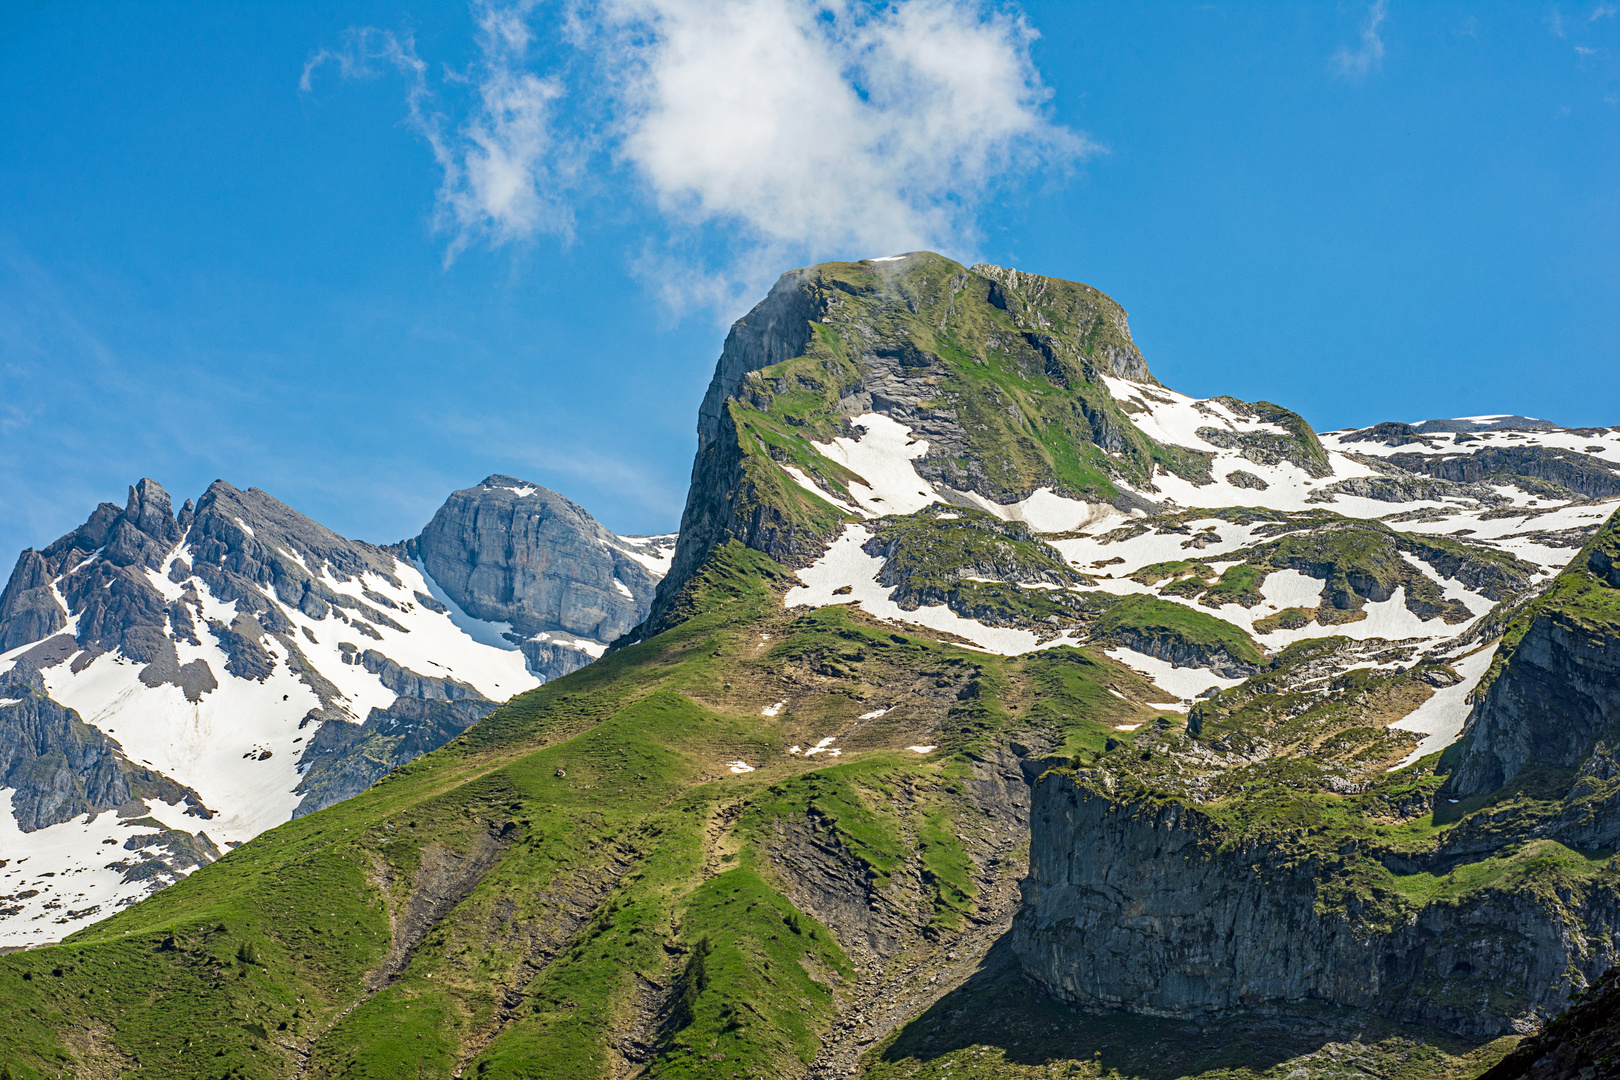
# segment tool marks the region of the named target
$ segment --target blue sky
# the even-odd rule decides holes
[[[143,474],[194,497],[215,477],[265,489],[345,534],[386,542],[415,533],[450,490],[504,471],[562,490],[621,533],[674,529],[689,475],[696,410],[727,327],[784,268],[922,247],[1089,282],[1119,299],[1153,371],[1178,390],[1282,402],[1321,428],[1512,410],[1573,425],[1620,424],[1620,17],[1611,3],[981,4],[966,0],[817,5],[800,0],[585,0],[572,4],[8,3],[0,4],[0,553],[49,542]]]

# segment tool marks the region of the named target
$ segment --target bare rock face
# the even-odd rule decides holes
[[[1494,792],[1534,765],[1563,770],[1581,767],[1620,745],[1620,589],[1615,583],[1620,544],[1620,515],[1615,516],[1599,531],[1541,597],[1518,618],[1523,627],[1517,644],[1505,648],[1499,671],[1481,695],[1468,723],[1459,750],[1460,760],[1449,782],[1450,794],[1461,798]],[[1514,627],[1508,628],[1508,640],[1518,635]],[[1620,820],[1611,829],[1620,835]]]
[[[1292,859],[1267,844],[1228,843],[1219,824],[1195,807],[1115,800],[1106,792],[1054,772],[1035,785],[1029,872],[1011,939],[1026,974],[1055,997],[1093,1008],[1122,1008],[1155,1015],[1194,1016],[1322,1001],[1473,1035],[1523,1033],[1563,1006],[1571,969],[1593,980],[1618,958],[1611,941],[1620,924],[1612,893],[1582,889],[1564,896],[1487,891],[1465,903],[1424,903],[1401,921],[1358,920],[1356,896],[1332,896],[1323,884],[1331,869],[1312,859]]]
[[[618,537],[578,505],[555,492],[509,476],[493,475],[474,487],[454,492],[419,536],[402,546],[407,557],[415,560],[465,613],[483,621],[510,624],[509,639],[521,644],[536,673],[552,679],[590,661],[592,651],[571,646],[568,637],[606,645],[645,618],[674,538]]]
[[[1536,619],[1477,709],[1462,762],[1453,777],[1452,792],[1462,798],[1497,790],[1533,764],[1569,769],[1582,764],[1600,738],[1613,742],[1620,728],[1620,641],[1550,614]]]
[[[1443,454],[1401,453],[1389,456],[1386,461],[1402,469],[1465,484],[1496,476],[1522,476],[1548,481],[1587,498],[1606,498],[1620,493],[1620,468],[1586,454],[1551,447],[1525,446],[1483,448],[1473,453]]]
[[[19,828],[28,833],[78,816],[119,808],[135,797],[157,795],[171,803],[186,802],[189,813],[205,819],[212,816],[195,792],[158,773],[128,761],[117,742],[47,697],[36,669],[29,663],[19,663],[0,676],[0,787],[12,789],[12,811]]]

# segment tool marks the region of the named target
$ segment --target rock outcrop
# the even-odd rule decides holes
[[[893,418],[928,448],[915,462],[916,475],[949,502],[1015,504],[1044,487],[1066,498],[1140,510],[1154,507],[1130,485],[1151,487],[1155,469],[1207,481],[1209,455],[1177,448],[1169,451],[1142,435],[1106,387],[1105,379],[1122,377],[1157,386],[1129,335],[1124,311],[1111,298],[1089,286],[988,265],[966,268],[932,253],[918,252],[888,260],[825,264],[784,274],[765,299],[732,327],[699,414],[697,453],[674,562],[645,623],[626,639],[635,641],[667,628],[675,596],[714,550],[733,538],[794,569],[814,561],[839,529],[846,515],[785,477],[777,463],[821,469],[807,441],[856,435],[851,419],[871,413]],[[962,377],[958,362],[1002,365],[1022,382],[1049,389],[1014,403],[994,381]],[[848,469],[815,474],[830,495],[859,477]],[[764,379],[759,372],[799,360],[795,370]]]
[[[12,790],[12,813],[19,828],[27,833],[83,815],[117,809],[140,797],[160,798],[170,804],[186,803],[188,813],[205,820],[213,816],[195,792],[156,771],[129,761],[116,741],[48,698],[37,670],[25,662],[0,675],[0,786]]]
[[[1233,840],[1227,829],[1199,808],[1153,800],[1121,801],[1091,779],[1052,772],[1035,785],[1030,869],[1011,939],[1027,974],[1055,997],[1091,1008],[1123,1008],[1154,1015],[1193,1016],[1321,1002],[1355,1008],[1475,1036],[1529,1031],[1564,1005],[1571,968],[1591,981],[1619,959],[1620,908],[1610,890],[1577,888],[1560,893],[1486,888],[1464,902],[1413,904],[1399,920],[1369,918],[1372,904],[1329,886],[1344,858],[1301,859],[1281,844]]]
[[[1502,1061],[1482,1075],[1478,1080],[1603,1080],[1620,1075],[1620,967],[1608,971],[1600,982],[1590,987],[1534,1036],[1522,1042]]]
[[[1520,447],[1482,447],[1470,453],[1448,454],[1396,453],[1386,458],[1389,463],[1404,470],[1464,484],[1472,484],[1489,478],[1522,476],[1546,481],[1586,498],[1608,498],[1620,493],[1620,468],[1586,454],[1554,447],[1524,446]]]
[[[487,622],[510,624],[510,640],[520,644],[534,673],[553,679],[586,664],[606,646],[645,618],[674,542],[672,537],[618,537],[578,505],[557,493],[512,477],[493,474],[477,486],[453,492],[421,534],[400,547],[468,615]],[[568,637],[585,639],[581,647],[572,647]]]
[[[1453,795],[1465,797],[1496,791],[1535,765],[1565,771],[1581,766],[1599,746],[1620,747],[1620,583],[1620,517],[1617,513],[1505,634],[1507,644],[1469,719],[1449,787]]]

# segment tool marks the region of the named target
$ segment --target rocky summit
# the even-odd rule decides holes
[[[674,554],[675,536],[619,537],[608,531],[582,508],[555,492],[506,476],[495,475],[475,487],[454,492],[419,536],[403,544],[404,555],[434,580],[461,609],[477,620],[508,625],[503,635],[518,643],[533,673],[554,679],[600,657],[611,643],[647,616],[654,593]]]
[[[840,1078],[1354,1076],[1601,1075],[1620,920],[1620,782],[1614,760],[1620,679],[1620,428],[1571,429],[1515,415],[1385,423],[1326,433],[1274,402],[1185,396],[1155,379],[1117,302],[1091,286],[921,253],[793,270],[730,331],[700,411],[690,489],[677,540],[614,538],[568,501],[502,475],[455,495],[418,538],[386,551],[325,539],[230,488],[172,516],[153,484],[20,565],[4,597],[10,753],[50,744],[7,777],[59,769],[82,779],[12,797],[20,829],[138,802],[168,837],[227,804],[203,780],[125,735],[116,695],[135,684],[198,703],[243,681],[292,695],[315,732],[350,732],[360,718],[301,679],[325,654],[391,688],[379,717],[485,701],[439,748],[385,763],[324,810],[298,815],[290,774],[272,827],[223,855],[168,840],[199,868],[53,946],[0,956],[0,1059],[17,1075]],[[478,683],[473,655],[520,666],[535,688]],[[490,651],[453,659],[429,615]]]

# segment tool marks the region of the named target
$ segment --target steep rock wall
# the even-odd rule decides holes
[[[477,619],[509,623],[521,638],[558,630],[600,641],[612,641],[646,616],[658,578],[618,545],[618,538],[579,506],[558,493],[510,477],[494,475],[475,487],[453,492],[419,536],[405,544],[406,556],[420,560],[428,573],[463,610]]]
[[[1120,802],[1066,774],[1052,772],[1037,784],[1033,801],[1030,870],[1011,938],[1027,975],[1056,997],[1083,1005],[1173,1016],[1276,1007],[1313,1001],[1362,1009],[1475,1036],[1528,1031],[1563,1006],[1573,988],[1572,971],[1593,981],[1620,956],[1612,937],[1620,927],[1615,895],[1598,891],[1536,894],[1485,890],[1463,904],[1407,905],[1404,918],[1370,918],[1372,906],[1327,891],[1336,866],[1288,858],[1283,847],[1229,843],[1218,824],[1198,809],[1172,803]]]

